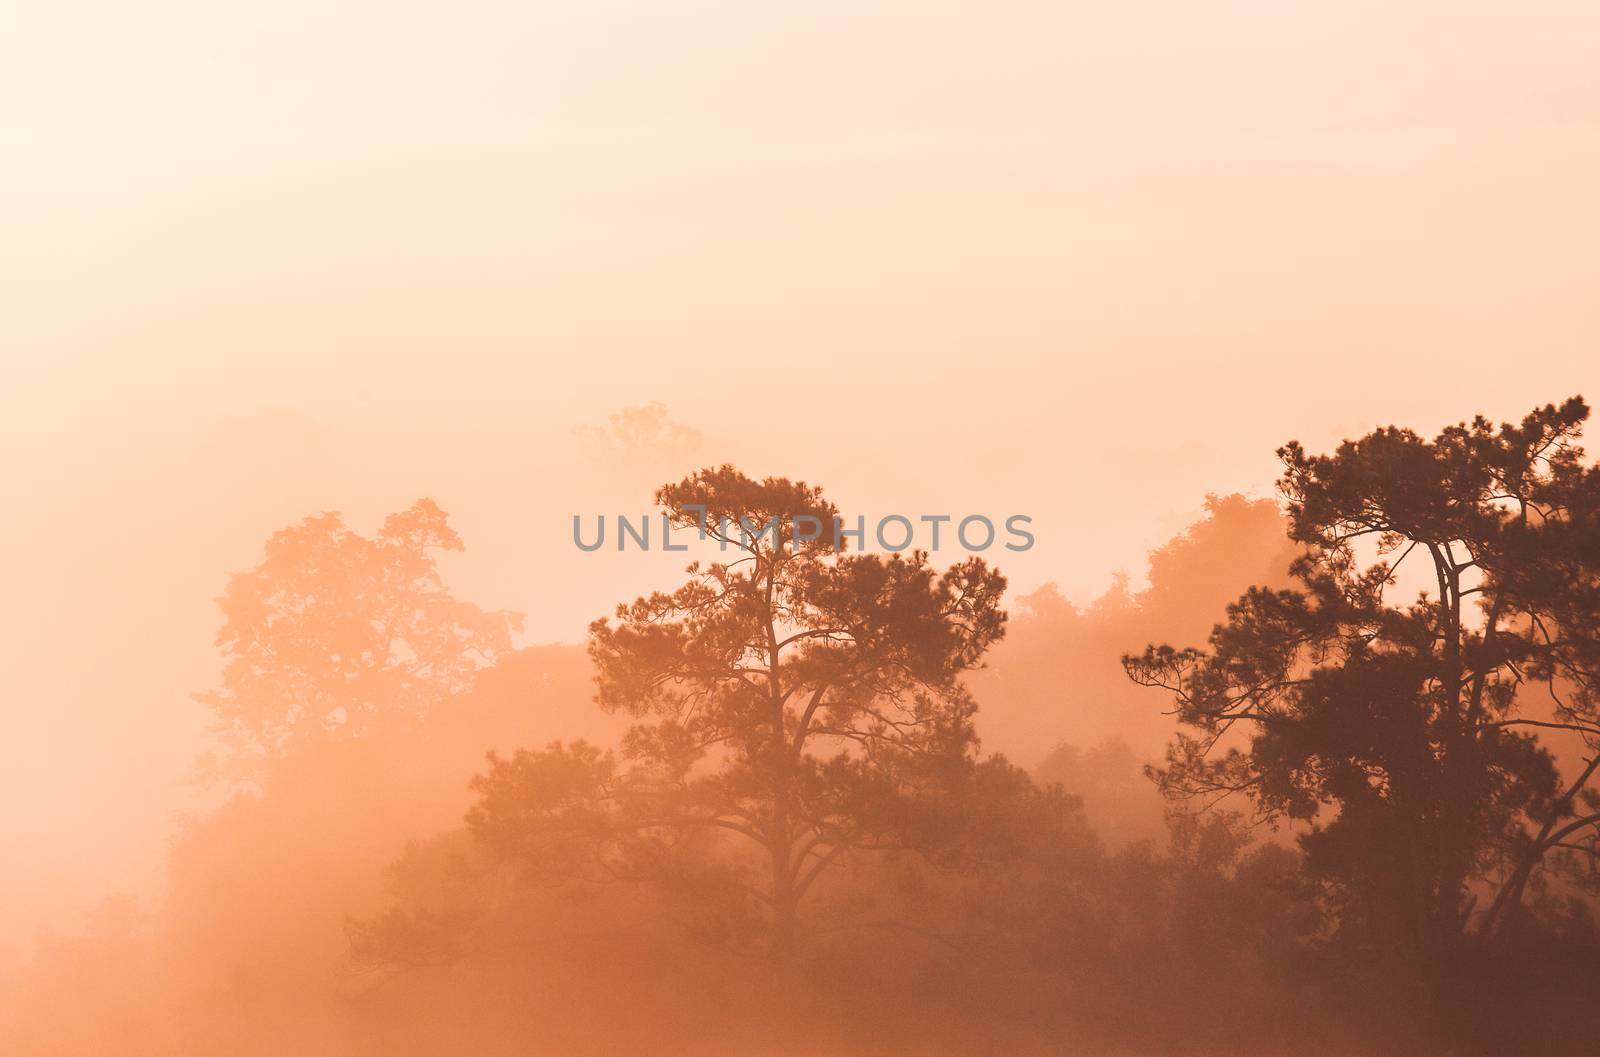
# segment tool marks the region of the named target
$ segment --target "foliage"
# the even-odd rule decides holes
[[[257,567],[232,577],[219,603],[225,619],[215,640],[225,659],[220,687],[197,697],[215,711],[222,733],[240,759],[278,759],[298,746],[358,737],[385,719],[422,716],[469,690],[479,670],[509,652],[511,633],[521,625],[515,614],[487,611],[455,599],[441,582],[434,554],[463,548],[438,505],[423,498],[408,510],[390,515],[374,538],[349,530],[337,513],[325,513],[273,534]]]
[[[588,866],[616,876],[644,877],[694,833],[731,834],[758,855],[731,861],[725,879],[766,910],[777,949],[790,947],[797,904],[830,866],[852,851],[910,848],[945,857],[993,852],[1016,835],[1001,824],[1005,809],[1036,793],[1025,777],[1000,760],[977,763],[973,700],[959,680],[1003,633],[1003,577],[975,557],[939,573],[923,552],[893,556],[844,554],[833,534],[837,511],[818,488],[777,478],[756,481],[724,465],[660,489],[656,498],[676,526],[702,529],[733,560],[689,567],[690,579],[676,591],[643,597],[590,626],[600,707],[632,716],[618,759],[581,744],[491,760],[470,825],[486,843],[514,852],[534,870]]]
[[[1393,426],[1342,444],[1332,456],[1311,456],[1294,442],[1281,449],[1291,537],[1306,550],[1293,569],[1300,586],[1282,590],[1252,589],[1233,605],[1204,650],[1154,646],[1124,662],[1134,681],[1169,691],[1183,726],[1159,778],[1169,797],[1209,802],[1236,793],[1249,795],[1263,815],[1311,821],[1302,843],[1311,872],[1329,884],[1341,910],[1341,925],[1358,942],[1451,950],[1473,911],[1470,887],[1508,857],[1520,865],[1483,917],[1486,926],[1520,897],[1521,885],[1558,835],[1600,822],[1600,814],[1578,812],[1592,763],[1573,782],[1561,782],[1553,755],[1533,734],[1544,728],[1580,738],[1600,760],[1595,688],[1599,555],[1594,514],[1600,501],[1600,472],[1584,466],[1576,439],[1589,409],[1576,398],[1497,428],[1482,418],[1444,430],[1433,442]],[[1426,564],[1428,589],[1410,603],[1390,598],[1403,565],[1413,554]],[[1539,682],[1555,702],[1553,715],[1542,719],[1527,690]]]

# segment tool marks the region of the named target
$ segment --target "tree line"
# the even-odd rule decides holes
[[[926,553],[852,553],[791,530],[797,519],[831,525],[840,514],[818,486],[715,466],[660,488],[654,498],[674,526],[709,529],[722,560],[689,565],[683,585],[626,602],[588,628],[596,707],[616,733],[492,753],[470,783],[473,802],[460,830],[420,840],[392,870],[399,894],[387,911],[348,922],[353,964],[391,977],[504,957],[509,943],[537,952],[580,907],[607,907],[611,931],[631,904],[640,944],[678,944],[762,967],[776,993],[894,980],[899,957],[984,976],[999,1006],[1021,1019],[1064,999],[1056,985],[1104,974],[1103,1013],[1154,982],[1179,1037],[1227,1036],[1229,1010],[1261,1040],[1264,1007],[1298,1008],[1361,1031],[1363,1018],[1451,1042],[1582,1053],[1594,1036],[1572,1012],[1600,989],[1595,901],[1600,873],[1600,474],[1579,445],[1588,407],[1577,397],[1504,425],[1479,417],[1426,437],[1385,427],[1318,456],[1291,442],[1279,450],[1292,582],[1249,587],[1201,644],[1127,643],[1126,672],[1174,722],[1170,746],[1147,776],[1168,803],[1168,837],[1112,850],[1086,819],[1078,791],[981,749],[980,705],[968,682],[1006,632],[1005,577],[975,555],[941,570]],[[447,707],[509,651],[516,617],[460,603],[444,589],[432,555],[461,545],[440,509],[424,500],[366,540],[329,514],[278,533],[259,568],[233,578],[223,602],[224,679],[211,694],[235,782],[267,784],[278,760]],[[780,528],[760,535],[717,532],[747,519]]]

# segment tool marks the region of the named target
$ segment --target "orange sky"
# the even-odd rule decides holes
[[[137,4],[64,0],[8,12],[0,23],[0,275],[6,379],[0,390],[5,517],[0,841],[33,851],[0,864],[12,936],[113,886],[147,890],[204,716],[186,697],[212,679],[212,598],[273,529],[317,509],[342,508],[360,528],[426,494],[450,511],[470,550],[449,568],[464,597],[527,611],[528,641],[577,640],[585,621],[664,574],[658,563],[573,554],[566,537],[575,510],[639,511],[653,485],[711,459],[822,482],[849,510],[1034,515],[1039,546],[1005,566],[1021,589],[1052,581],[1083,601],[1189,520],[1208,491],[1270,492],[1274,446],[1294,436],[1314,447],[1391,420],[1427,429],[1478,411],[1505,418],[1578,391],[1599,398],[1600,7],[1541,3],[1535,15],[1492,4],[1117,3],[863,4],[457,4]],[[705,440],[662,455],[597,456],[573,430],[654,400]]]

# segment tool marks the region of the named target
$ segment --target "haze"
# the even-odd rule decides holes
[[[448,510],[468,549],[445,564],[457,596],[527,615],[520,644],[581,642],[586,623],[642,589],[672,584],[676,562],[574,552],[572,514],[643,512],[655,487],[712,462],[817,482],[847,511],[1033,516],[1037,547],[998,558],[1019,597],[1048,585],[1087,605],[1125,572],[1142,585],[1147,554],[1201,516],[1208,493],[1271,496],[1277,444],[1296,437],[1317,450],[1384,422],[1433,428],[1476,412],[1507,419],[1575,392],[1596,395],[1600,212],[1600,9],[1581,3],[1539,5],[1537,15],[1492,4],[1081,4],[760,6],[696,2],[647,11],[625,4],[116,4],[63,1],[0,15],[0,260],[6,380],[0,389],[7,509],[0,559],[6,748],[0,750],[0,841],[31,850],[0,865],[1,954],[22,955],[36,928],[69,926],[108,893],[158,899],[173,816],[210,803],[192,780],[208,717],[189,696],[216,683],[215,598],[276,528],[334,509],[362,532],[426,495]],[[660,402],[682,430],[662,449],[605,434],[608,416]]]

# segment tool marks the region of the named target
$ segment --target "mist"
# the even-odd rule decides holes
[[[816,5],[782,12],[700,2],[655,12],[617,4],[188,5],[26,4],[0,20],[0,114],[13,132],[0,179],[0,287],[5,290],[0,478],[0,702],[0,1049],[23,1054],[768,1053],[1583,1052],[1594,940],[1589,789],[1592,481],[1564,400],[1596,393],[1600,18],[1590,6],[1173,4]],[[895,556],[867,541],[781,582],[816,613],[799,662],[772,734],[793,747],[816,849],[770,803],[733,805],[792,835],[798,858],[850,838],[793,904],[725,801],[759,766],[746,729],[715,730],[691,767],[663,747],[707,713],[641,691],[659,671],[591,623],[694,581],[728,552],[576,548],[572,519],[660,514],[666,489],[719,469],[822,491],[846,515],[1026,515],[1033,546]],[[1443,583],[1427,544],[1504,555],[1475,522],[1444,537],[1386,523],[1346,554],[1334,533],[1348,493],[1282,457],[1290,440],[1315,458],[1392,427],[1433,443],[1450,424],[1494,423],[1474,452],[1516,448],[1498,429],[1549,406],[1552,451],[1577,453],[1524,501],[1557,526],[1482,582]],[[1418,761],[1453,756],[1439,674],[1404,691],[1324,639],[1291,660],[1338,689],[1217,720],[1186,694],[1252,669],[1276,592],[1328,600],[1292,568],[1302,558],[1367,605],[1354,577],[1396,563],[1363,628],[1403,654],[1413,602],[1452,603],[1465,689],[1480,754],[1435,776]],[[1365,494],[1446,517],[1508,505],[1507,493],[1457,495],[1372,441]],[[863,681],[845,693],[815,674],[868,641],[914,724],[875,728]],[[630,799],[641,787],[718,805],[716,834],[663,831],[684,807]],[[427,547],[383,549],[386,519],[423,509]],[[1525,656],[1478,647],[1502,623],[1507,641],[1570,625]],[[1231,773],[1205,773],[1182,739],[1237,758]],[[917,594],[871,611],[868,580]],[[412,635],[368,641],[357,627],[411,621]],[[821,612],[855,620],[849,642],[828,640]],[[805,749],[806,693],[827,749]],[[309,611],[293,639],[260,630]]]

